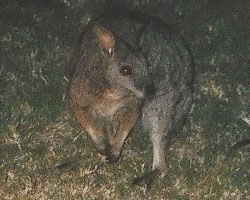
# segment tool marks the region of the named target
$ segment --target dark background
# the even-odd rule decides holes
[[[187,1],[181,0],[145,0],[125,1],[119,0],[117,4],[135,12],[141,12],[161,18],[182,35],[191,50],[196,70],[195,95],[195,102],[187,124],[182,134],[175,137],[171,148],[168,175],[154,186],[152,190],[145,194],[145,188],[132,188],[131,182],[135,176],[147,170],[151,163],[151,147],[147,135],[138,129],[132,135],[128,140],[121,159],[117,164],[111,165],[106,164],[103,157],[97,154],[89,138],[79,129],[71,116],[67,98],[67,87],[70,68],[70,60],[75,43],[82,30],[89,20],[103,13],[107,7],[105,1],[69,0],[62,1],[58,0],[43,1],[1,0],[0,5],[0,174],[0,197],[12,199],[112,199],[188,199],[248,199],[250,189],[249,152],[250,124],[246,123],[250,118],[250,2],[246,0],[191,0]],[[60,169],[55,167],[64,163]]]

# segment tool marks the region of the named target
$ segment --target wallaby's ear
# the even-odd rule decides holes
[[[115,48],[115,39],[114,35],[110,31],[103,27],[98,25],[94,28],[94,32],[95,32],[97,37],[98,43],[101,47],[108,51],[109,55],[112,56],[114,52]]]

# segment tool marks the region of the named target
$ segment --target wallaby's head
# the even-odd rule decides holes
[[[124,41],[119,38],[113,33],[109,30],[99,25],[94,27],[94,32],[96,35],[97,43],[102,53],[104,59],[107,66],[106,76],[108,80],[112,87],[115,87],[124,91],[129,91],[133,93],[138,97],[141,98],[144,96],[144,85],[148,75],[146,62],[142,55],[128,44]]]

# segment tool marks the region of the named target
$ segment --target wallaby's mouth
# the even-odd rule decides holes
[[[142,98],[144,97],[144,91],[139,90],[133,87],[134,88],[128,88],[137,96],[135,97]]]
[[[138,98],[142,98],[146,97],[149,98],[155,94],[156,90],[154,83],[153,83],[146,85],[144,89],[145,90],[140,90],[132,86],[133,87],[127,89],[131,90]]]
[[[142,90],[140,90],[135,87],[131,84],[131,85],[127,87],[119,86],[117,87],[123,91],[128,91],[125,93],[129,93],[127,92],[131,93],[132,92],[136,97],[140,99],[144,98],[145,94],[146,93]]]

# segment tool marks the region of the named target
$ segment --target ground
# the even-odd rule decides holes
[[[194,105],[183,132],[173,138],[168,159],[169,166],[166,175],[155,183],[151,190],[141,187],[132,187],[132,182],[135,177],[144,173],[150,168],[152,156],[152,148],[147,134],[138,127],[127,140],[120,160],[114,164],[107,164],[104,157],[97,153],[89,137],[80,129],[72,116],[68,103],[67,92],[69,64],[75,42],[82,29],[90,19],[102,12],[103,1],[70,0],[30,1],[7,0],[1,1],[0,12],[0,176],[0,199],[133,199],[161,199],[174,200],[178,199],[241,200],[250,199],[250,95],[250,1],[218,0],[186,1],[181,0],[157,1],[127,1],[128,8],[157,16],[165,20],[185,39],[192,53],[196,70]]]

